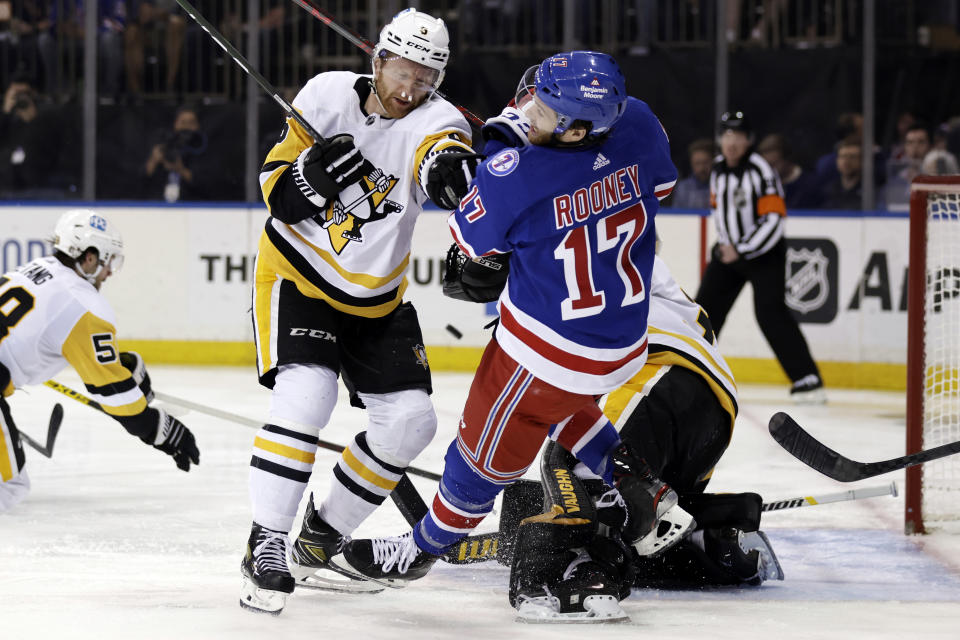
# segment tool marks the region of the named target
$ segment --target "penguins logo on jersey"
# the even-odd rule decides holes
[[[398,182],[394,175],[385,175],[381,169],[376,169],[358,183],[347,188],[335,199],[331,200],[324,212],[324,220],[321,225],[327,229],[331,245],[337,254],[341,254],[345,247],[351,242],[363,243],[361,230],[364,225],[386,218],[388,215],[403,212],[404,206],[387,198]]]

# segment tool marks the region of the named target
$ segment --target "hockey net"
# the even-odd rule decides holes
[[[911,185],[908,305],[907,409],[907,454],[960,440],[960,176],[918,176]],[[932,529],[960,531],[960,453],[910,468],[906,472],[905,527],[906,533],[922,533]]]

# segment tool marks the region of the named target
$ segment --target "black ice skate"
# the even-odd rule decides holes
[[[790,395],[795,404],[802,405],[820,405],[825,404],[827,400],[823,383],[819,376],[815,374],[810,374],[794,382],[791,387]]]
[[[301,532],[292,546],[290,566],[297,586],[322,590],[364,593],[377,593],[383,590],[383,586],[373,582],[368,582],[366,578],[350,570],[342,561],[341,553],[344,546],[349,540],[321,518],[314,506],[312,494],[306,508]]]
[[[624,533],[624,538],[642,556],[655,556],[665,551],[680,541],[695,528],[694,518],[678,505],[678,496],[674,490],[656,476],[644,460],[632,453],[625,443],[614,453],[615,475],[619,492],[628,505],[629,518]]]
[[[396,588],[403,587],[408,582],[425,576],[439,557],[421,550],[416,544],[412,531],[398,537],[352,540],[343,548],[343,558],[352,570],[377,583]]]
[[[243,580],[240,598],[240,606],[251,610],[279,615],[285,604],[286,596],[294,591],[295,582],[287,566],[286,555],[289,541],[285,533],[267,529],[254,522],[247,545],[246,553],[241,565]]]

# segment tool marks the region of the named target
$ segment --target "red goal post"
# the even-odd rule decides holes
[[[911,184],[908,301],[906,452],[909,454],[960,439],[960,176],[922,176],[915,177]],[[931,526],[960,521],[960,456],[950,456],[943,459],[908,468],[906,472],[905,508],[905,533],[924,533]]]

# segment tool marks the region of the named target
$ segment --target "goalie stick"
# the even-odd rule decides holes
[[[826,494],[802,496],[762,503],[762,512],[769,512],[822,504],[890,495],[896,497],[898,493],[896,483],[892,482],[887,485],[877,486]],[[446,562],[452,564],[471,564],[496,559],[500,541],[499,531],[473,535],[464,539],[446,551],[442,558]]]
[[[58,434],[62,421],[64,412],[61,404],[56,403],[53,409],[49,420],[46,438],[46,444],[42,445],[31,437],[22,431],[19,431],[19,435],[22,440],[31,447],[46,457],[51,459],[56,438]]]
[[[843,482],[851,482],[872,477],[948,456],[960,452],[960,441],[950,443],[915,453],[888,460],[868,463],[860,462],[845,457],[823,444],[807,432],[787,413],[779,412],[770,418],[769,431],[771,435],[783,448],[809,467],[833,479]]]

